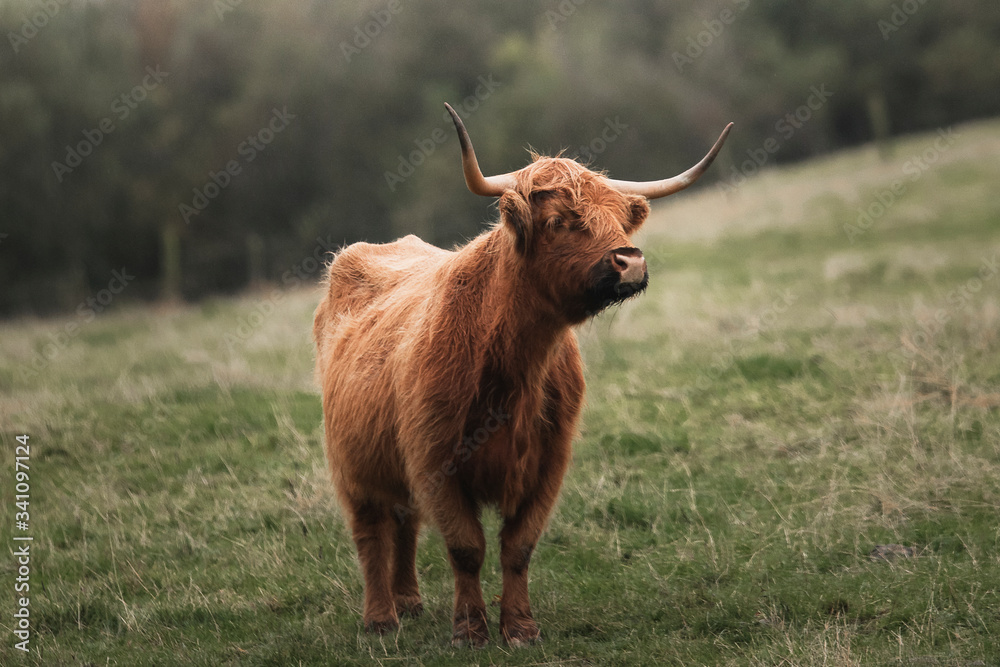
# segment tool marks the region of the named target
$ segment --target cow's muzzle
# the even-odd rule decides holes
[[[623,286],[637,286],[648,282],[648,274],[645,260],[640,250],[634,247],[624,247],[611,251],[610,255],[610,264],[619,275],[619,283]]]
[[[592,270],[591,284],[584,297],[586,316],[592,316],[610,306],[621,302],[642,292],[648,286],[648,273],[646,263],[640,250],[634,247],[620,247],[608,252]]]

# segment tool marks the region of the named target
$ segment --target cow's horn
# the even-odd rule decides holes
[[[705,157],[697,164],[681,174],[670,178],[657,181],[636,182],[608,179],[608,183],[614,188],[622,193],[640,195],[650,199],[654,199],[667,196],[683,190],[695,182],[709,167],[717,155],[731,130],[733,123],[729,123],[723,131],[715,144]]]
[[[484,177],[479,167],[473,147],[466,128],[457,114],[449,104],[445,103],[446,108],[450,114],[457,129],[461,146],[464,177],[468,187],[475,194],[486,196],[501,196],[505,190],[514,188],[516,183],[513,172],[489,177]]]

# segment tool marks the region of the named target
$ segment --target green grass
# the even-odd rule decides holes
[[[1,521],[13,533],[13,436],[31,436],[32,654],[12,650],[15,564],[9,553],[0,559],[0,664],[294,665],[298,664],[998,665],[1000,653],[1000,275],[971,284],[982,264],[1000,252],[1000,207],[994,191],[1000,179],[1000,123],[963,127],[960,140],[865,233],[851,240],[842,228],[896,178],[908,158],[932,145],[936,134],[907,138],[884,163],[868,148],[759,176],[728,197],[711,188],[658,207],[639,240],[651,264],[649,293],[580,328],[588,380],[588,404],[562,498],[531,564],[533,605],[545,642],[529,649],[454,650],[449,646],[452,582],[441,538],[430,529],[422,536],[418,562],[426,613],[393,635],[377,638],[361,632],[362,583],[352,545],[333,495],[323,457],[320,400],[312,379],[310,328],[316,291],[288,292],[262,321],[241,330],[266,294],[183,307],[116,305],[74,334],[46,361],[54,337],[76,318],[0,323],[0,407],[4,452]],[[868,553],[883,543],[915,547],[917,557],[877,562]],[[501,591],[495,543],[482,574],[487,600]],[[496,534],[498,519],[487,513],[487,531]]]

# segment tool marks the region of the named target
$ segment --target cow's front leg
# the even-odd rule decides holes
[[[489,638],[485,604],[482,595],[480,580],[480,572],[485,556],[485,539],[479,517],[478,507],[470,501],[454,480],[450,479],[425,490],[424,498],[428,499],[429,510],[443,535],[455,580],[455,589],[452,644],[456,646],[470,645],[477,648],[487,645]]]
[[[540,633],[531,611],[528,589],[528,568],[533,551],[544,528],[557,496],[558,487],[557,483],[544,488],[523,503],[513,515],[503,517],[504,521],[500,534],[501,548],[500,558],[503,577],[500,619],[500,631],[504,641],[514,648],[540,641]]]
[[[538,627],[532,616],[528,590],[528,567],[533,550],[541,530],[533,530],[523,522],[514,521],[506,522],[501,532],[501,562],[503,583],[502,588],[500,623],[501,636],[510,645],[516,647],[532,643],[540,639],[540,635]]]
[[[469,546],[460,546],[448,543],[448,554],[455,578],[455,593],[452,644],[456,646],[470,645],[477,649],[489,642],[489,636],[485,606],[481,592],[480,571],[485,556],[485,540],[477,519],[478,535],[478,543],[473,544],[463,539]]]

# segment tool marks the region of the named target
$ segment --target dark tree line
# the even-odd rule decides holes
[[[542,152],[566,151],[624,178],[652,178],[675,173],[700,156],[730,119],[738,125],[712,178],[725,182],[745,172],[855,144],[1000,113],[1000,7],[992,0],[874,2],[705,0],[516,3],[385,0],[358,2],[235,0],[7,0],[0,7],[0,257],[0,313],[71,311],[123,269],[135,277],[126,291],[130,298],[187,298],[242,289],[254,281],[280,281],[319,249],[357,240],[383,241],[411,232],[444,246],[475,234],[488,216],[484,203],[464,190],[455,135],[442,107],[448,100],[465,116],[485,170],[502,171],[524,166],[529,145]]]

